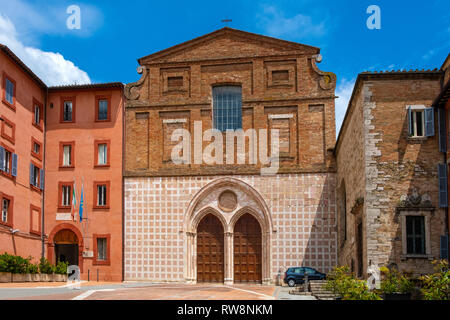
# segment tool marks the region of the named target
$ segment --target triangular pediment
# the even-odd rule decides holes
[[[194,39],[155,53],[144,57],[138,60],[140,64],[165,63],[186,61],[205,60],[252,57],[263,56],[270,56],[284,54],[318,54],[320,49],[315,47],[255,34],[226,27],[208,34]]]

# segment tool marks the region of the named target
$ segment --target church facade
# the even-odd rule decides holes
[[[326,273],[337,264],[336,202],[336,166],[333,154],[335,139],[335,113],[334,108],[336,75],[318,69],[316,63],[321,61],[320,49],[228,28],[219,30],[139,59],[141,79],[125,87],[124,228],[124,280],[238,283],[244,282],[271,283],[288,267],[307,265]]]

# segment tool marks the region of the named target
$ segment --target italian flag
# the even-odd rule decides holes
[[[72,202],[71,213],[73,221],[75,221],[75,217],[74,215],[76,207],[76,205],[77,203],[75,189],[76,191],[76,186],[75,183],[73,187],[72,198]]]

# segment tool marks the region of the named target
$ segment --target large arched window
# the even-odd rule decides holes
[[[215,86],[213,89],[213,128],[223,131],[230,129],[234,130],[238,129],[242,129],[242,90],[240,86]]]

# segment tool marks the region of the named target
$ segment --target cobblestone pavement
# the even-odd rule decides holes
[[[199,284],[193,285],[164,283],[166,284],[146,283],[104,283],[86,282],[81,284],[81,289],[73,289],[63,284],[48,283],[26,284],[12,284],[0,286],[0,299],[53,300],[274,300],[278,299],[285,300],[298,300],[311,299],[311,297],[305,297],[289,295],[289,288],[285,287],[281,287],[260,285],[232,285],[232,286],[212,284]]]

